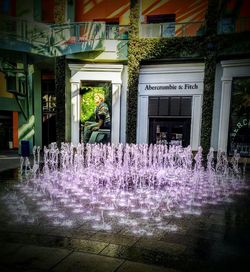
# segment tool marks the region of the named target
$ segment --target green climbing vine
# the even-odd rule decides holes
[[[60,143],[65,141],[65,69],[66,61],[64,56],[60,57],[57,57],[55,61],[55,84],[56,102],[57,106],[56,107],[56,134],[57,142],[60,146]]]

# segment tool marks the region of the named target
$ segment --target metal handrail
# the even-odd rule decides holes
[[[229,18],[221,18],[218,23],[217,30],[217,34],[226,34],[243,32],[250,31],[250,17],[241,17],[236,19],[228,17]]]
[[[148,24],[142,23],[140,27],[140,37],[145,38],[151,38],[174,37],[179,37],[198,36],[202,36],[205,32],[205,21],[192,21],[194,22],[175,23],[177,22],[160,23],[156,23]],[[218,23],[217,34],[222,34],[237,33],[241,32],[250,31],[250,17],[241,17],[236,19],[230,18],[222,18]]]
[[[140,29],[140,37],[147,38],[153,38],[172,37],[176,37],[199,36],[204,34],[204,30],[205,22],[203,21],[197,21],[195,22],[176,23],[174,22],[161,23],[145,24],[141,24]]]
[[[48,32],[50,28],[47,24],[45,24],[37,22],[30,22],[26,20],[18,18],[2,15],[0,17],[0,31],[3,36],[4,34],[6,38],[15,38],[18,40],[25,41],[29,41],[31,40],[33,35],[36,33]]]
[[[95,40],[105,39],[124,40],[128,40],[128,26],[114,25],[110,25],[103,22],[81,22],[62,24],[55,24],[51,25],[35,22],[31,22],[18,18],[6,16],[0,16],[0,30],[1,36],[7,39],[12,39],[25,42],[36,44],[42,44],[52,46],[61,44],[62,45],[76,43],[80,43]]]

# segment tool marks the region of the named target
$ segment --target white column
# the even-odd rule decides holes
[[[120,121],[120,142],[124,144],[126,143],[126,129],[127,111],[127,94],[128,88],[127,84],[128,78],[128,71],[127,66],[124,66],[124,69],[122,73],[122,77],[121,96],[121,102]]]
[[[200,144],[201,124],[202,112],[202,95],[194,95],[192,99],[192,109],[191,128],[190,143],[192,150],[198,150],[198,148]]]
[[[111,138],[111,142],[115,144],[119,143],[120,141],[120,100],[121,88],[121,84],[112,84],[112,117]]]
[[[71,83],[71,106],[72,104],[71,113],[71,137],[72,143],[76,145],[77,144],[79,143],[79,133],[80,115],[80,99],[79,88],[80,84],[78,83]]]
[[[137,123],[137,137],[136,142],[139,144],[148,143],[148,125],[149,127],[148,120],[148,96],[139,96],[138,100],[138,104]],[[128,114],[128,119],[129,117],[129,112]],[[128,127],[127,129],[129,129]]]
[[[232,80],[224,80],[223,79],[222,84],[221,104],[220,111],[219,130],[218,139],[218,149],[222,149],[221,150],[226,152],[227,150],[228,135],[229,123],[230,111],[231,91]]]

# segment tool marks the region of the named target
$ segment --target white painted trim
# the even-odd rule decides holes
[[[224,67],[237,67],[241,66],[246,67],[244,66],[249,66],[250,60],[250,59],[244,59],[240,60],[229,60],[221,61],[221,66]]]
[[[120,143],[120,134],[121,104],[121,97],[122,77],[123,65],[117,64],[68,64],[71,71],[71,101],[72,105],[71,110],[71,139],[74,144],[78,144],[80,140],[79,137],[80,111],[80,96],[79,89],[81,81],[110,81],[112,85],[112,122],[111,143]]]
[[[121,84],[112,84],[112,124],[112,128],[111,133],[112,143],[119,143],[120,141],[120,106],[121,88]]]
[[[142,65],[140,71],[140,75],[147,74],[164,74],[187,73],[199,73],[204,71],[204,64],[202,63],[195,63],[189,64],[191,63],[188,63],[184,64],[164,64],[158,65],[160,64],[150,65]]]
[[[148,104],[149,96],[140,96],[138,99],[138,105],[137,124],[137,138],[136,142],[140,144],[148,143],[148,132],[149,128],[148,119]]]
[[[221,61],[221,65],[223,70],[221,81],[221,87],[222,89],[221,94],[220,117],[219,122],[218,145],[218,149],[219,149],[225,152],[227,151],[228,139],[229,120],[230,116],[230,107],[231,97],[232,85],[232,81],[234,77],[243,77],[250,76],[250,59],[245,59],[243,60],[233,60]]]
[[[71,71],[92,72],[110,72],[108,73],[116,72],[121,73],[123,69],[123,65],[116,64],[118,65],[112,64],[68,64],[69,67]],[[118,79],[118,81],[119,81],[121,82],[122,81]]]
[[[200,145],[201,126],[202,114],[202,100],[203,96],[201,95],[194,95],[192,98],[192,111],[191,124],[191,128],[190,143],[192,150],[198,150],[198,148]]]
[[[191,122],[190,143],[192,150],[197,150],[200,144],[201,123],[202,111],[202,106],[204,79],[204,63],[187,63],[183,64],[174,64],[152,65],[143,65],[140,70],[138,92],[138,104],[137,127],[137,143],[148,143],[149,122],[148,115],[148,104],[149,96],[192,96],[192,111]],[[182,85],[186,83],[191,84],[197,84],[198,88],[194,89],[181,89],[181,88],[166,90],[147,90],[146,85],[150,84],[154,86],[159,86],[173,84],[177,86]]]
[[[122,81],[121,98],[121,112],[120,117],[121,115],[120,124],[120,142],[124,144],[126,143],[126,130],[127,112],[127,102],[128,80],[128,68],[125,64],[124,67],[122,74]]]
[[[71,83],[71,139],[72,143],[77,144],[79,141],[79,131],[80,109],[79,107],[80,103],[80,98],[79,91],[80,83],[74,83]]]

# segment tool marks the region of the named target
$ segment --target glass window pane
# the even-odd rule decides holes
[[[192,101],[192,97],[182,97],[181,102],[181,115],[184,116],[191,116],[191,109]]]
[[[158,114],[158,97],[150,97],[149,100],[149,116],[157,116]]]
[[[171,97],[170,108],[170,115],[175,116],[179,116],[180,114],[180,97]]]
[[[159,104],[159,115],[161,116],[165,116],[169,115],[169,97],[160,97]]]
[[[250,156],[250,136],[249,138],[250,132],[250,77],[242,78],[237,78],[233,80],[232,88],[231,107],[230,119],[229,130],[229,136],[228,147],[229,155],[233,155],[235,149],[242,157]]]

